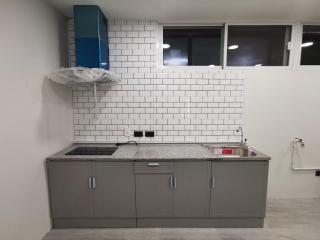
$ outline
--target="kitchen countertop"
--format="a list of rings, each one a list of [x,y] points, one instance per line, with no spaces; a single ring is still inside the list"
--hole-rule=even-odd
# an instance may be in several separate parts
[[[216,143],[194,144],[185,143],[180,144],[176,143],[168,144],[155,143],[147,144],[137,144],[139,145],[132,144],[122,145],[111,155],[64,155],[68,152],[79,146],[102,147],[114,147],[116,144],[88,143],[75,143],[70,146],[55,154],[47,158],[50,161],[196,161],[222,160],[243,161],[267,161],[271,159],[270,157],[246,145],[250,150],[255,152],[256,156],[243,157],[228,155],[228,157],[214,154],[213,150],[204,146],[212,146],[216,147],[227,146],[240,146],[240,143]]]

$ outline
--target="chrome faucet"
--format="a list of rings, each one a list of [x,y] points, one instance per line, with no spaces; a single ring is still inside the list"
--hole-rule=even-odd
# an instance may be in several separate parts
[[[237,134],[239,131],[241,135],[241,140],[240,141],[241,145],[247,144],[246,143],[247,139],[244,139],[243,136],[243,129],[240,125],[236,130]]]

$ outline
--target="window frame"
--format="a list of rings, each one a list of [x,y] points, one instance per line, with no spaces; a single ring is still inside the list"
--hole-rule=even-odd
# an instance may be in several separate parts
[[[249,22],[226,22],[225,25],[225,29],[224,58],[223,69],[246,69],[254,70],[263,69],[291,69],[293,66],[293,52],[296,50],[293,47],[295,41],[294,36],[294,28],[295,24],[291,22],[280,22],[282,23],[276,22],[277,23],[271,22],[253,22],[255,23]],[[270,25],[279,26],[283,25],[287,26],[291,26],[291,39],[289,43],[289,49],[290,53],[289,57],[288,64],[287,66],[227,66],[227,53],[228,33],[229,25],[234,26],[266,26]]]
[[[176,66],[164,65],[163,62],[163,51],[162,47],[163,41],[163,29],[166,27],[202,27],[200,26],[207,27],[220,27],[224,28],[224,24],[222,23],[163,23],[161,25],[158,32],[159,36],[159,42],[157,42],[158,56],[157,62],[161,69],[169,69],[188,70],[197,70],[201,69],[206,70],[210,69],[219,70],[223,69],[224,53],[224,45],[222,46],[221,57],[221,65],[217,66],[192,66],[194,65],[186,66]],[[224,38],[224,29],[222,29],[222,38]]]
[[[197,64],[196,58],[193,53],[193,48],[198,46],[197,45],[193,45],[193,41],[199,38],[205,39],[212,38],[216,38],[220,44],[219,51],[219,64],[213,64],[212,66],[222,66],[223,61],[222,56],[223,58],[223,40],[224,30],[223,26],[202,26],[204,25],[198,27],[192,26],[183,27],[179,26],[163,26],[163,37],[165,35],[164,31],[173,31],[165,36],[169,38],[182,39],[187,39],[187,52],[186,52],[188,60],[187,65],[183,66],[209,66],[211,65],[206,64]],[[212,32],[219,32],[219,37],[216,36],[216,33],[211,36]],[[172,66],[180,66],[182,65],[170,65]],[[216,45],[209,44],[211,47]],[[164,66],[170,66],[169,64]],[[162,51],[165,53],[165,50]]]
[[[320,68],[320,64],[318,65],[301,65],[301,59],[302,47],[301,47],[303,36],[303,26],[305,25],[309,25],[320,26],[320,22],[298,22],[300,23],[296,23],[295,26],[296,27],[295,32],[294,32],[297,45],[295,47],[295,59],[294,63],[295,69],[302,70],[309,70],[307,69],[314,70],[314,69],[319,70]]]
[[[195,70],[209,70],[207,69],[220,70],[224,69],[227,70],[235,69],[248,70],[259,70],[278,69],[287,70],[291,69],[296,70],[320,70],[320,65],[300,65],[301,59],[301,48],[303,33],[303,25],[320,25],[320,22],[226,22],[224,23],[160,23],[158,31],[158,39],[156,48],[158,53],[156,59],[157,57],[157,65],[162,69]],[[228,30],[229,25],[272,25],[284,25],[291,26],[292,30],[291,32],[290,51],[289,62],[288,66],[227,66],[227,52]],[[221,36],[223,37],[222,64],[219,66],[215,66],[211,67],[207,66],[169,66],[163,65],[163,51],[162,47],[163,41],[163,28],[167,26],[175,26],[179,27],[188,26],[219,26],[224,28],[224,34]]]

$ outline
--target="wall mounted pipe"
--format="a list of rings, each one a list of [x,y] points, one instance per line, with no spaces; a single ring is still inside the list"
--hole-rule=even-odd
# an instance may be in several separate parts
[[[297,149],[297,144],[300,144],[302,148],[303,147],[305,146],[305,145],[302,138],[294,138],[292,142],[291,161],[291,169],[295,171],[300,171],[298,170],[303,171],[313,170],[318,170],[320,169],[320,165],[319,167],[295,167],[294,162],[294,151],[296,147]]]

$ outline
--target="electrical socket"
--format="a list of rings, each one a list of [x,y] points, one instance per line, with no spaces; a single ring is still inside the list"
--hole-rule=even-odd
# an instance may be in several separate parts
[[[154,137],[155,135],[154,131],[145,131],[145,137]]]
[[[134,137],[143,137],[143,131],[134,131]]]

